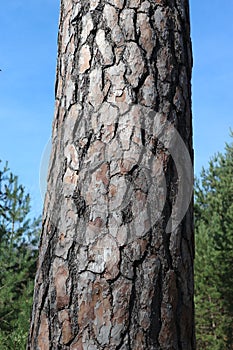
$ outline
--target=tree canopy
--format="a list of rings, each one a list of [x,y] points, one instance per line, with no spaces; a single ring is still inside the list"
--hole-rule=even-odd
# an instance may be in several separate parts
[[[196,181],[195,192],[195,210],[196,244],[195,280],[196,290],[196,317],[197,349],[221,350],[219,349],[233,349],[233,300],[232,296],[233,284],[233,183],[233,143],[226,145],[224,154],[219,153],[210,160],[208,169],[203,169],[199,180]]]
[[[30,210],[30,196],[26,192],[24,187],[18,182],[18,177],[11,173],[6,162],[4,167],[0,161],[0,346],[1,350],[20,349],[25,349],[29,325],[35,270],[36,266],[38,240],[40,229],[40,218],[32,220],[29,218]]]

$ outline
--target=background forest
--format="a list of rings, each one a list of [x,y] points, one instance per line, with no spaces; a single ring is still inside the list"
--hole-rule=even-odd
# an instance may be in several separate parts
[[[38,243],[40,231],[40,218],[32,220],[28,218],[30,211],[30,196],[25,191],[24,187],[18,183],[18,177],[12,174],[9,169],[7,164],[0,163],[0,350],[25,349],[29,324],[32,300],[34,279],[38,252]]]
[[[219,153],[210,161],[208,169],[202,171],[200,178],[196,181],[195,192],[195,229],[196,243],[195,276],[196,331],[197,341],[197,349],[220,350],[226,349],[228,350],[233,349],[233,300],[232,296],[233,286],[233,180],[233,143],[226,145],[224,154]]]
[[[226,145],[224,154],[219,153],[210,160],[208,168],[203,170],[195,185],[195,223],[196,243],[195,276],[196,332],[198,350],[214,350],[233,349],[233,301],[232,297],[233,283],[233,276],[232,271],[233,259],[233,143]],[[30,212],[30,196],[25,191],[24,187],[18,183],[18,178],[10,172],[8,165],[0,164],[0,297],[0,350],[25,349],[28,333],[33,292],[33,284],[38,252],[37,248],[39,239],[40,227],[40,218],[32,220],[28,219]]]

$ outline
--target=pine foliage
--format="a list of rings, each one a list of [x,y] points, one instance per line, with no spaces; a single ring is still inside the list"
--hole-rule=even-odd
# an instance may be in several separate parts
[[[202,171],[200,180],[196,182],[195,199],[196,252],[195,267],[196,296],[195,300],[196,306],[196,319],[197,349],[219,350],[226,349],[233,349],[233,239],[233,143],[226,145],[224,154],[217,154],[209,163],[208,169]]]
[[[12,174],[9,169],[7,164],[1,168],[2,163],[0,161],[0,350],[20,349],[25,349],[29,325],[32,300],[33,286],[36,265],[38,240],[40,229],[40,219],[36,219],[32,222],[28,217],[30,212],[30,195],[26,194],[23,186],[18,183],[18,177]]]

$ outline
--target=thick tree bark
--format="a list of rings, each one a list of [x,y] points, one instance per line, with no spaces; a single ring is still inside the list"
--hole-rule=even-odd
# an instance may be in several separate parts
[[[43,226],[28,349],[70,349],[74,350],[125,349],[175,349],[190,350],[195,348],[193,310],[193,236],[192,203],[181,223],[182,214],[189,195],[190,164],[186,152],[192,153],[191,98],[190,80],[192,63],[190,37],[188,0],[62,0],[61,5],[56,92],[56,108],[53,129],[53,146],[48,177],[48,187],[44,207]],[[177,152],[177,134],[181,134],[184,144],[180,141]],[[183,180],[185,186],[179,186]]]

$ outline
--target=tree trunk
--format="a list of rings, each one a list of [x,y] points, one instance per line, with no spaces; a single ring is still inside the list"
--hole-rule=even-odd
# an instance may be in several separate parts
[[[53,144],[48,177],[48,186],[44,207],[43,228],[35,287],[31,326],[27,349],[70,349],[74,350],[125,349],[141,350],[156,349],[195,349],[193,306],[193,266],[192,169],[189,155],[192,151],[191,96],[190,82],[192,61],[190,40],[188,0],[84,0],[61,0],[56,92],[56,108],[53,126]]]

